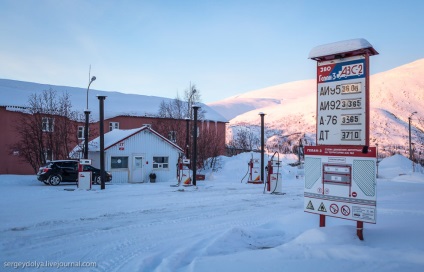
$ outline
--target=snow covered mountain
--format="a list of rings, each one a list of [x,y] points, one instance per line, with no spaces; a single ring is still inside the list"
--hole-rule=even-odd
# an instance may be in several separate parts
[[[230,120],[227,136],[228,142],[239,128],[247,128],[254,133],[259,133],[260,117],[258,112],[265,112],[265,122],[267,142],[268,146],[280,145],[288,139],[296,143],[298,139],[304,135],[309,142],[315,142],[316,117],[316,79],[287,83],[253,91],[228,98],[208,105]],[[371,105],[370,122],[370,141],[371,145],[379,144],[381,152],[392,153],[408,153],[409,147],[408,133],[409,129],[408,117],[416,111],[411,120],[412,141],[415,145],[416,153],[424,151],[424,83],[424,58],[385,72],[373,75],[370,79],[370,101]]]

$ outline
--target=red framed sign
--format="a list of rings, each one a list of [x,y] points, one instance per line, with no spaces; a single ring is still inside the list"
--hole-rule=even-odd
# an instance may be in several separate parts
[[[305,146],[305,177],[304,200],[304,211],[306,212],[352,220],[372,223],[376,223],[376,147],[369,148],[368,153],[362,153],[362,149],[354,146],[349,147],[333,146]]]

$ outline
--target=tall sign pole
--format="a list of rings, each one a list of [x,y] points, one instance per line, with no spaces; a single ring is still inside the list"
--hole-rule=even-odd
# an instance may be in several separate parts
[[[320,227],[325,227],[325,217],[330,216],[357,221],[357,236],[363,241],[363,222],[376,223],[376,147],[369,147],[369,114],[370,110],[369,79],[369,56],[379,54],[366,39],[356,39],[318,46],[312,49],[309,58],[317,61],[317,101],[316,140],[317,146],[305,146],[305,169],[304,212],[320,214]]]
[[[263,183],[265,182],[264,167],[264,131],[264,119],[265,113],[261,112],[259,114],[261,118],[261,182]]]
[[[193,166],[192,172],[193,170],[193,184],[194,186],[198,185],[196,183],[197,176],[196,178],[197,172],[197,135],[198,137],[197,130],[197,125],[198,109],[201,107],[199,106],[195,105],[192,107],[194,111],[194,117],[193,136],[193,153],[192,157],[193,163],[192,168]]]
[[[99,122],[100,128],[100,165],[101,185],[101,190],[105,190],[105,183],[106,177],[105,172],[105,168],[104,147],[104,100],[105,100],[107,96],[97,96],[99,100],[99,108],[100,118]]]

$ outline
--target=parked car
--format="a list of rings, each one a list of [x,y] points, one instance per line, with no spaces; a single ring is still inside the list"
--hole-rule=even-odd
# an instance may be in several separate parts
[[[40,167],[37,175],[37,179],[42,182],[55,186],[60,184],[62,182],[78,182],[78,161],[72,160],[54,160],[56,161],[51,161]],[[94,167],[90,165],[83,165],[83,171],[92,171],[92,182],[96,184],[100,184],[101,180],[100,169]],[[106,172],[106,182],[112,181],[112,176],[110,172]]]

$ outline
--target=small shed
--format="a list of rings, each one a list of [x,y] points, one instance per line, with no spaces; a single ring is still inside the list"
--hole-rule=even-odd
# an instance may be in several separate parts
[[[112,172],[112,183],[138,183],[149,182],[149,174],[156,173],[156,182],[161,182],[176,179],[177,167],[178,159],[183,150],[178,146],[155,131],[149,126],[144,126],[140,128],[124,130],[116,129],[104,134],[105,166],[106,171]],[[94,167],[100,168],[100,139],[99,137],[89,142],[89,148],[88,155],[91,160]]]

